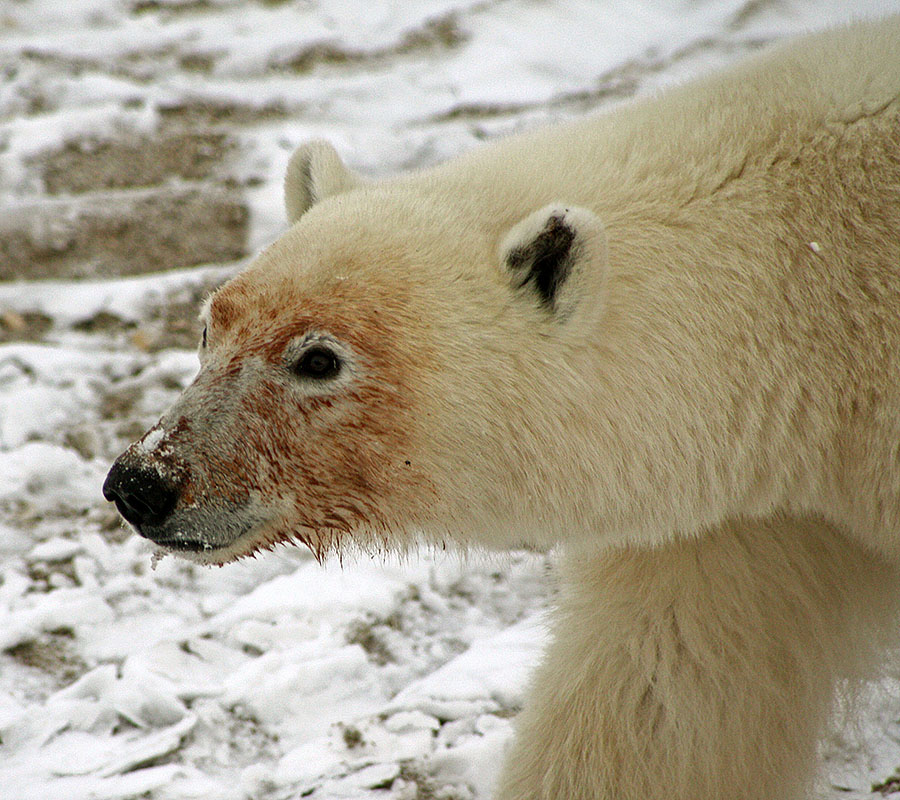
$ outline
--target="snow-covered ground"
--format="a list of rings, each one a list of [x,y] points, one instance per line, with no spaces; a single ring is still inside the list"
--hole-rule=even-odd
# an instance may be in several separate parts
[[[306,551],[290,549],[214,570],[167,558],[153,566],[148,545],[121,527],[99,490],[111,459],[162,412],[196,372],[194,312],[201,297],[283,229],[280,180],[292,147],[311,136],[331,138],[351,166],[372,176],[432,163],[517,128],[589,112],[720,66],[781,37],[858,15],[900,11],[900,0],[622,0],[410,0],[400,3],[331,0],[0,0],[0,326],[0,800],[353,798],[473,800],[487,798],[545,634],[543,617],[553,598],[552,556],[424,553],[398,561],[317,564]],[[862,724],[827,741],[828,798],[879,797],[900,786],[888,780],[900,764],[900,690],[888,680],[874,691]]]

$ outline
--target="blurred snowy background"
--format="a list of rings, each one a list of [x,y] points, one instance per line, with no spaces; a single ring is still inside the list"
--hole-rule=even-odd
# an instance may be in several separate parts
[[[373,177],[433,163],[519,128],[606,108],[727,63],[782,37],[849,18],[900,10],[900,0],[631,0],[404,0],[0,0],[0,800],[377,798],[385,800],[486,800],[545,634],[543,618],[553,596],[552,555],[460,556],[425,552],[402,562],[347,561],[320,566],[299,548],[214,570],[166,559],[152,569],[149,546],[123,528],[99,492],[111,458],[156,419],[197,371],[195,308],[204,294],[284,229],[280,181],[291,149],[308,137],[329,137],[352,167]],[[859,798],[900,792],[900,702],[894,681],[876,687],[862,723],[826,742],[828,798]]]

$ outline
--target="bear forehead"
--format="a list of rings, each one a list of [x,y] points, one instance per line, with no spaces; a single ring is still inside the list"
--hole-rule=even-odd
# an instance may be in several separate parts
[[[256,282],[249,276],[240,276],[219,289],[209,300],[208,315],[213,331],[220,336],[228,334],[257,338],[263,333],[296,336],[311,330],[323,330],[352,341],[364,333],[371,337],[371,325],[380,319],[380,327],[409,324],[409,291],[400,283],[387,287],[378,283],[338,277],[310,288],[291,280]]]
[[[401,277],[402,272],[385,265],[379,270],[343,259],[310,268],[299,259],[297,264],[255,264],[217,290],[208,301],[204,315],[208,322],[210,343],[242,357],[256,356],[273,363],[280,361],[291,342],[307,334],[327,334],[342,342],[370,365],[387,370],[412,349],[421,357],[431,350],[433,336],[427,316],[416,310],[422,304],[414,299],[417,292],[410,282]]]
[[[482,236],[447,238],[447,214],[436,222],[426,203],[410,209],[401,222],[396,199],[368,194],[325,201],[309,210],[275,242],[260,253],[250,266],[215,293],[208,302],[206,312],[212,337],[236,339],[243,349],[249,337],[279,341],[311,331],[328,332],[365,352],[381,342],[405,340],[410,347],[425,348],[435,344],[438,328],[446,327],[446,319],[459,317],[457,306],[474,304],[494,287],[483,284],[501,283],[500,276],[481,270],[471,240],[482,246]]]

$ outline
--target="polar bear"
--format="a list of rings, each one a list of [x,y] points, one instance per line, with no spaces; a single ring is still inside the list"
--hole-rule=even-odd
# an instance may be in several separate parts
[[[900,17],[815,34],[709,77],[603,115],[502,140],[441,166],[375,183],[348,171],[330,145],[314,141],[295,152],[286,178],[287,232],[206,302],[198,378],[159,423],[115,462],[103,490],[143,537],[207,563],[223,563],[290,540],[305,543],[319,557],[350,547],[371,551],[406,547],[418,539],[492,548],[561,548],[563,585],[554,636],[536,677],[495,796],[501,800],[792,799],[810,791],[818,739],[827,725],[837,693],[872,674],[897,631],[900,570]]]

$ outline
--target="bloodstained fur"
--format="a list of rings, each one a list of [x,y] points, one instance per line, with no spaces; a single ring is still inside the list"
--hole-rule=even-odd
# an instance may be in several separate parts
[[[422,370],[429,368],[427,348],[418,344],[412,359],[409,348],[400,347],[400,334],[422,326],[421,320],[411,321],[405,299],[397,290],[337,280],[316,297],[298,297],[287,282],[272,286],[249,285],[241,276],[222,288],[210,303],[209,375],[195,386],[200,409],[216,409],[215,414],[199,413],[193,433],[171,432],[177,452],[191,466],[192,502],[205,505],[242,504],[257,496],[262,505],[283,508],[287,498],[290,512],[246,536],[240,556],[290,540],[306,544],[318,559],[352,542],[366,550],[382,548],[400,510],[408,511],[400,526],[406,529],[417,508],[428,507],[437,493],[426,477],[409,465],[408,454],[416,451],[415,395]],[[309,333],[333,336],[354,355],[353,378],[319,394],[298,392],[284,358],[289,345]],[[216,430],[203,431],[205,416]]]

